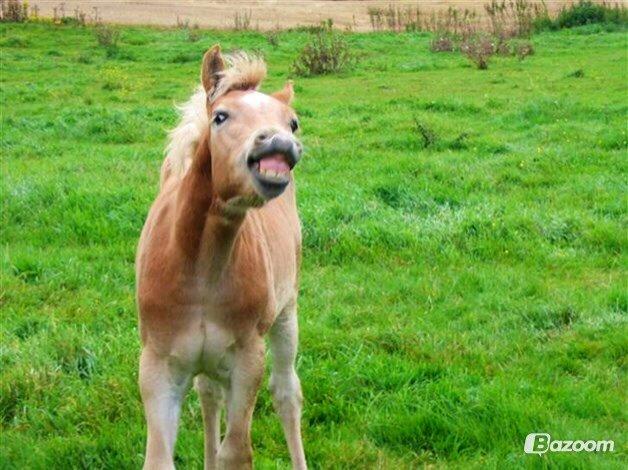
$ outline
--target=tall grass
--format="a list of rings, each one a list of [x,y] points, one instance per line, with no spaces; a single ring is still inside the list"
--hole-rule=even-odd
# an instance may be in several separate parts
[[[250,9],[242,11],[235,11],[233,21],[233,26],[234,30],[239,31],[245,31],[251,29],[252,10]]]
[[[7,22],[24,22],[28,20],[29,16],[29,8],[28,3],[21,0],[0,0],[0,21]]]
[[[467,36],[480,32],[490,33],[496,37],[504,39],[515,37],[528,37],[536,30],[568,28],[593,23],[627,26],[628,22],[628,11],[623,3],[602,2],[595,3],[589,0],[580,0],[576,3],[564,6],[554,14],[549,11],[544,1],[520,0],[491,0],[485,4],[479,14],[475,9],[450,7],[428,13],[421,10],[419,6],[413,7],[409,6],[403,7],[391,4],[387,7],[368,7],[367,12],[373,31],[428,31],[459,36]]]

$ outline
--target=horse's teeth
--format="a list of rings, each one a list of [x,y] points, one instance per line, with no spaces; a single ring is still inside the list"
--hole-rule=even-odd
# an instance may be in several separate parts
[[[275,171],[271,169],[260,169],[258,170],[261,175],[278,178],[276,177],[285,177],[286,173],[288,172],[280,171]]]

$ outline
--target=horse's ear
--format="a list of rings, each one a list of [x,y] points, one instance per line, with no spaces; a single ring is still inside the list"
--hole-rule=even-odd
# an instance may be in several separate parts
[[[290,105],[294,97],[294,90],[293,83],[290,79],[285,85],[283,89],[272,94],[272,96],[280,101],[284,102],[286,105]]]
[[[215,89],[220,79],[220,72],[224,71],[225,65],[220,51],[220,47],[217,43],[205,53],[203,60],[201,72],[201,81],[205,91],[209,94]]]

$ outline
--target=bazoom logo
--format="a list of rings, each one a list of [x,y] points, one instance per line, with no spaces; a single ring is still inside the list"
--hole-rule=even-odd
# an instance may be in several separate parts
[[[554,452],[599,452],[614,451],[614,441],[610,440],[604,440],[600,441],[590,440],[585,441],[579,440],[551,440],[551,436],[546,433],[531,433],[526,436],[524,447],[524,452],[528,454],[536,454],[540,455],[549,451]]]

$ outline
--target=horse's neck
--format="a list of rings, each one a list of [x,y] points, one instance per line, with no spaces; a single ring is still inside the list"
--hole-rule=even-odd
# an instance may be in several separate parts
[[[251,209],[246,212],[232,212],[216,199],[212,189],[211,160],[207,140],[205,135],[199,144],[191,166],[181,181],[177,193],[175,232],[176,243],[184,258],[192,265],[203,264],[203,269],[212,276],[220,276],[234,259],[234,252],[246,245],[250,248],[251,243],[259,242],[260,234],[254,233],[259,224],[254,221],[252,210],[257,211],[258,223],[265,217],[269,217],[270,212],[260,209]],[[281,204],[286,204],[296,211],[296,205],[293,184],[291,184],[284,195],[280,196],[282,200]],[[245,240],[245,243],[237,243],[238,239]]]
[[[246,229],[247,224],[243,224],[245,214],[228,214],[213,195],[211,169],[211,160],[206,135],[200,141],[191,166],[183,177],[178,187],[176,207],[175,237],[177,245],[183,256],[193,265],[202,262],[209,273],[216,274],[223,272],[231,257],[235,243],[241,229]]]

